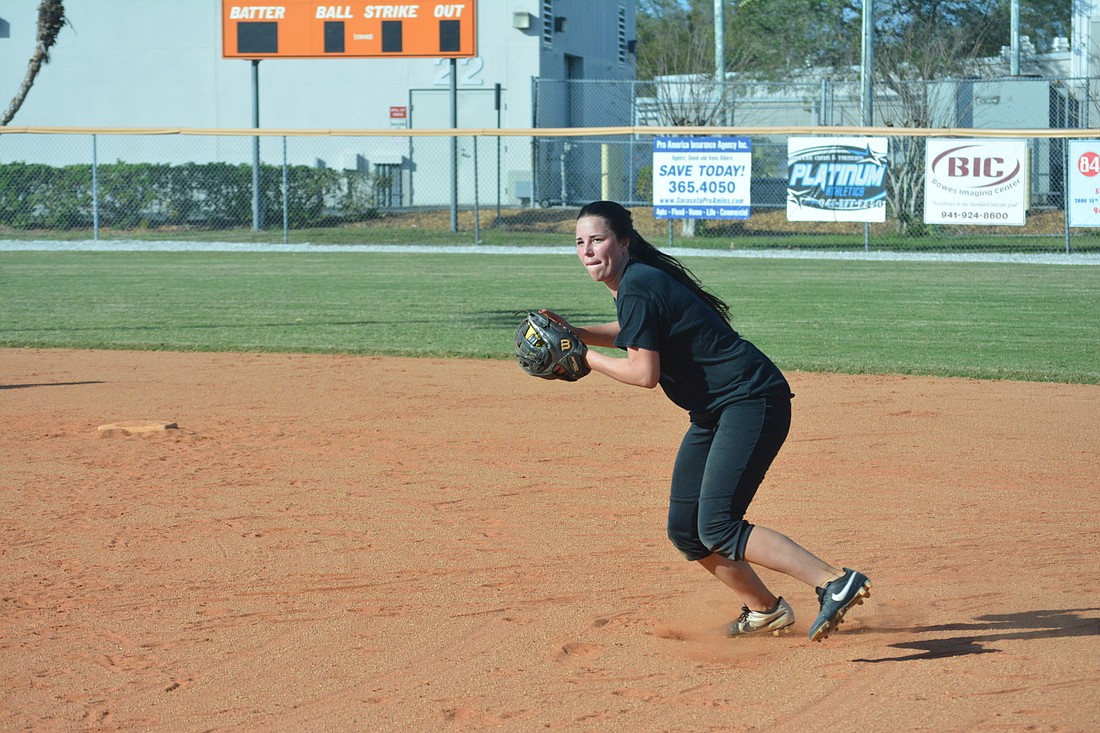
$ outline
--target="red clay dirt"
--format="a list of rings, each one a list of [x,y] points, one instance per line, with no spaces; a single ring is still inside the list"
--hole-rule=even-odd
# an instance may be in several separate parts
[[[779,529],[834,563],[858,567],[873,578],[873,595],[823,644],[805,639],[817,605],[813,590],[766,570],[762,574],[799,614],[793,635],[732,640],[719,633],[741,605],[701,568],[683,561],[663,536],[667,478],[686,418],[658,392],[626,387],[596,375],[574,384],[531,379],[509,362],[335,356],[8,350],[0,352],[0,489],[3,529],[0,623],[0,730],[301,731],[578,730],[645,731],[1094,731],[1100,729],[1100,535],[1099,386],[790,373],[796,395],[794,431],[751,510],[750,520]],[[145,433],[98,427],[130,421],[178,425]]]

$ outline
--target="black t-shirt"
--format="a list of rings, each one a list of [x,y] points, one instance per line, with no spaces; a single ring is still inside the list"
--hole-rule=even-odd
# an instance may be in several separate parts
[[[670,400],[689,412],[692,420],[700,419],[738,401],[771,395],[790,396],[790,388],[782,373],[773,362],[750,342],[744,339],[711,308],[687,287],[657,268],[632,260],[624,271],[616,298],[617,319],[620,331],[614,346],[624,349],[632,347],[656,351],[660,354],[660,385]]]

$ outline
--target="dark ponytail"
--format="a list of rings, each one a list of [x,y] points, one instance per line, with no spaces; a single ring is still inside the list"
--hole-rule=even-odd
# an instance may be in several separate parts
[[[583,206],[578,215],[578,219],[590,216],[602,218],[619,240],[630,239],[629,251],[631,258],[661,270],[688,288],[725,320],[729,324],[729,307],[724,301],[703,288],[701,283],[690,270],[674,257],[662,252],[646,240],[634,229],[631,214],[625,207],[613,201],[596,201]]]

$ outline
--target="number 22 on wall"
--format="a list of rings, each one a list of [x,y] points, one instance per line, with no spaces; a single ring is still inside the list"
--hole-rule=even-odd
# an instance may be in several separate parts
[[[458,59],[456,65],[459,76],[457,86],[483,86],[485,81],[480,77],[484,63],[481,57]],[[450,59],[438,59],[435,63],[439,68],[432,84],[439,86],[450,86]]]

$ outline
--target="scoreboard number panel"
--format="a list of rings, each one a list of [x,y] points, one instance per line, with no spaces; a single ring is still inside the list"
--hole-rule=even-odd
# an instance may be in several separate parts
[[[415,58],[476,58],[476,0],[441,2],[426,0],[376,0],[368,2],[334,4],[307,0],[285,0],[265,3],[236,0],[222,0],[223,58],[373,58],[392,57]]]

